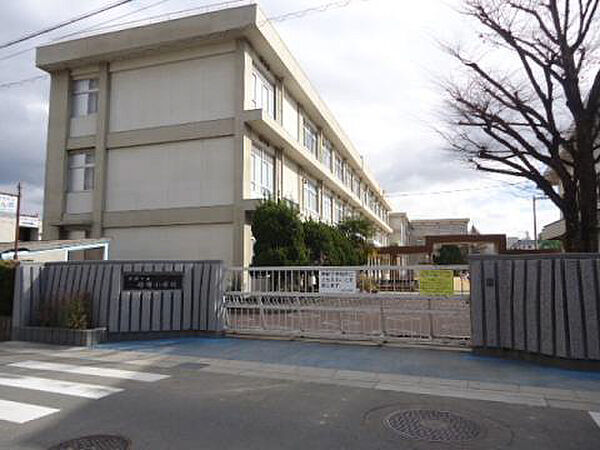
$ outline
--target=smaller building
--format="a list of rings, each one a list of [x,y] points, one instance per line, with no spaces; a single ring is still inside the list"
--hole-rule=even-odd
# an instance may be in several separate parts
[[[389,240],[390,245],[405,246],[420,246],[425,245],[427,236],[440,236],[478,234],[474,227],[472,228],[473,232],[469,234],[469,227],[470,219],[466,218],[436,219],[432,219],[410,220],[405,212],[395,212],[389,214],[389,221],[393,232]]]
[[[410,230],[409,245],[424,245],[427,236],[465,235],[469,234],[469,225],[470,219],[466,218],[461,218],[457,219],[443,219],[421,220],[410,220]]]
[[[59,240],[19,242],[18,258],[20,261],[39,262],[72,261],[97,260],[107,260],[110,240],[108,239],[82,239],[78,240]],[[7,243],[0,243],[0,260],[10,260],[14,258],[14,243],[9,242]]]
[[[15,238],[17,214],[17,196],[12,194],[4,193],[0,193],[0,242],[14,242]],[[39,215],[27,214],[21,214],[19,217],[19,241],[32,241],[39,240],[41,236],[41,221]]]
[[[536,250],[536,241],[532,239],[518,239],[514,240],[514,238],[507,238],[508,248],[510,250]]]

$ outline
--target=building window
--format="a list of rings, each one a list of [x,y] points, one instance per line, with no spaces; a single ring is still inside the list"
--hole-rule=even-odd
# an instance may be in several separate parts
[[[306,179],[304,183],[304,202],[305,210],[312,215],[319,215],[318,192],[318,188],[315,182],[313,182],[310,180]]]
[[[323,196],[323,204],[322,219],[327,223],[331,223],[332,221],[333,216],[332,205],[332,196],[328,193],[324,193]]]
[[[352,191],[359,199],[360,197],[360,180],[356,174],[353,175],[352,186]]]
[[[255,67],[254,67],[252,75],[253,81],[253,95],[252,102],[255,109],[263,109],[271,117],[275,120],[275,106],[276,102],[275,85]]]
[[[68,192],[77,192],[94,190],[94,154],[91,150],[85,152],[71,152],[68,157]]]
[[[344,171],[343,166],[344,168],[344,163],[341,157],[338,153],[335,153],[335,174],[339,180],[343,181],[344,175]]]
[[[316,127],[306,118],[303,118],[304,138],[304,145],[306,149],[310,151],[310,153],[317,157],[318,140]]]
[[[351,185],[351,170],[348,164],[344,161],[343,166],[344,171],[344,175],[343,179],[344,183],[347,187],[350,187]]]
[[[251,180],[251,191],[253,196],[264,198],[272,197],[274,192],[274,158],[265,150],[256,146],[253,146],[251,156],[252,173]]]
[[[72,117],[79,117],[97,113],[98,105],[98,79],[84,79],[82,80],[74,80],[72,84]]]
[[[322,149],[321,160],[322,164],[327,167],[331,172],[332,169],[332,161],[333,149],[332,145],[328,140],[324,140],[323,143]]]
[[[334,203],[335,203],[334,208],[334,223],[339,223],[343,220],[344,216],[344,207],[342,201],[338,199],[336,199]]]

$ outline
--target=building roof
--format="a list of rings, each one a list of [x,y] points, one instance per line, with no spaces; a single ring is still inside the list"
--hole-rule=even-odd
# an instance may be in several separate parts
[[[27,241],[19,242],[19,251],[24,251],[34,252],[45,251],[82,246],[92,246],[96,244],[99,246],[110,242],[110,238],[103,238],[99,239],[88,239],[66,240],[51,240]],[[14,242],[4,242],[0,244],[0,253],[13,252],[14,250]]]
[[[453,224],[457,223],[464,224],[464,223],[468,224],[471,220],[468,218],[447,218],[445,219],[420,219],[410,220],[411,223],[416,224],[433,224],[437,223],[446,224]]]
[[[351,165],[358,169],[362,177],[368,180],[381,201],[389,211],[393,208],[384,196],[384,192],[368,168],[364,166],[364,161],[315,89],[302,69],[267,18],[256,4],[252,4],[161,22],[37,47],[36,66],[48,72],[52,72],[64,69],[82,67],[103,62],[121,60],[168,51],[193,47],[208,41],[215,43],[222,41],[240,38],[246,39],[252,46],[267,62],[272,71],[286,80],[286,89],[299,103],[308,116],[318,118],[324,125],[323,130],[337,149],[343,149]]]

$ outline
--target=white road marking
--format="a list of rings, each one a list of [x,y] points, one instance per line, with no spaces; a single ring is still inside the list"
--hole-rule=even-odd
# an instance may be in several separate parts
[[[31,404],[4,400],[0,400],[0,420],[21,424],[61,411],[59,409],[44,407]]]
[[[165,375],[153,373],[145,372],[124,370],[98,367],[80,366],[67,364],[35,361],[23,361],[15,363],[9,364],[9,366],[37,370],[53,371],[77,374],[122,379],[132,380],[144,382],[155,382],[169,377],[169,375]]]
[[[592,418],[596,424],[600,427],[600,412],[594,412],[590,411],[589,413]]]
[[[78,383],[52,379],[24,376],[16,375],[5,373],[0,373],[0,386],[6,386],[48,392],[92,399],[99,399],[112,394],[123,391],[123,389],[104,386],[92,384]]]

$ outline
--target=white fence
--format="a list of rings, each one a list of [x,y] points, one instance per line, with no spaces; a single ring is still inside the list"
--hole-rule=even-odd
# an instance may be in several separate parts
[[[389,341],[399,340],[403,341],[462,344],[468,343],[470,335],[469,294],[468,266],[366,266],[362,267],[298,267],[230,268],[225,282],[226,328],[231,333],[274,335],[296,337]]]

